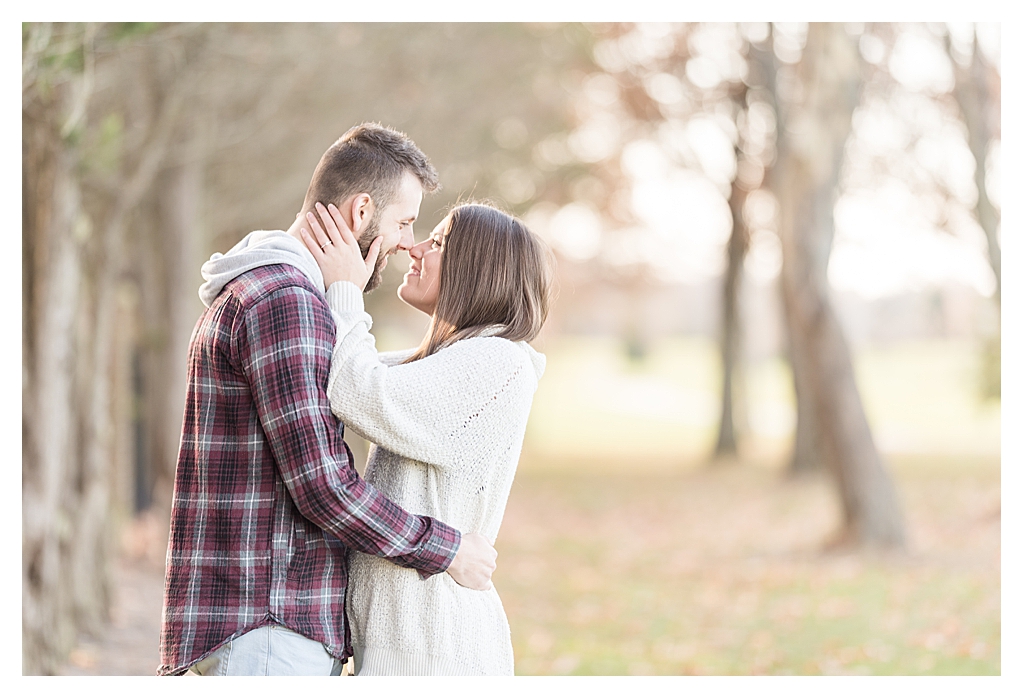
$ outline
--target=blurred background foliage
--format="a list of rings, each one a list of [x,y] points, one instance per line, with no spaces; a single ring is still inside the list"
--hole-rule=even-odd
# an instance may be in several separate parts
[[[417,234],[421,239],[456,201],[484,198],[522,217],[553,246],[558,262],[558,301],[537,347],[548,355],[502,537],[497,582],[509,612],[519,673],[1000,673],[1000,25],[743,23],[487,24],[23,24],[23,671],[27,673],[150,673],[154,670],[167,517],[184,394],[186,344],[199,313],[200,264],[254,229],[287,228],[298,212],[313,168],[326,147],[356,122],[376,121],[407,132],[438,166],[443,189],[423,202]],[[404,270],[388,264],[383,288],[367,297],[380,349],[416,345],[427,322],[391,292]]]

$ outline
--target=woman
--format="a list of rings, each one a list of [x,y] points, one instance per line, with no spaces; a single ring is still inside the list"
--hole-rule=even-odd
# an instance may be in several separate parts
[[[518,220],[488,205],[468,204],[455,207],[426,240],[410,249],[411,264],[397,293],[404,302],[432,317],[421,345],[413,351],[377,354],[369,316],[363,311],[362,290],[375,261],[375,245],[363,261],[357,241],[335,208],[321,212],[324,227],[311,220],[312,235],[303,228],[304,240],[323,271],[329,301],[338,329],[328,388],[332,410],[346,426],[373,443],[365,479],[407,510],[433,516],[465,532],[479,532],[495,542],[519,457],[531,402],[546,360],[526,343],[536,337],[547,315],[551,277],[549,259],[540,240]],[[448,674],[511,675],[514,671],[509,627],[497,590],[477,591],[460,586],[447,574],[421,580],[417,573],[377,557],[356,553],[350,557],[350,584],[347,601],[357,675],[415,675]]]

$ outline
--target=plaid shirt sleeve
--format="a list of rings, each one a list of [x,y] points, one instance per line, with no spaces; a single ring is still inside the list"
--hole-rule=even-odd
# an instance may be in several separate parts
[[[322,529],[330,533],[355,550],[388,558],[399,565],[417,569],[423,577],[445,571],[453,560],[460,543],[460,532],[430,517],[412,515],[396,505],[360,477],[351,463],[350,454],[339,435],[339,423],[331,412],[326,390],[334,341],[334,323],[326,303],[308,290],[295,285],[274,291],[247,309],[235,329],[238,365],[248,378],[259,418],[283,480],[299,512]]]

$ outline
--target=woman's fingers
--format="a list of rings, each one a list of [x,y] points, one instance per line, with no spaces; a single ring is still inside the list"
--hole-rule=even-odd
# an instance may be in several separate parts
[[[326,288],[338,281],[349,281],[364,289],[375,268],[381,252],[383,237],[378,235],[372,242],[365,258],[363,258],[357,239],[335,205],[327,207],[320,203],[316,203],[313,210],[305,213],[307,226],[299,226],[300,238],[309,249],[321,270]]]
[[[338,229],[337,225],[325,206],[318,201],[314,206],[322,222],[328,238],[333,245],[340,246],[346,244]]]
[[[316,207],[322,218],[328,234],[335,244],[344,244],[357,246],[357,240],[338,208],[332,203],[325,207],[320,203],[316,203]]]
[[[300,234],[304,243],[314,257],[318,264],[320,264],[323,255],[323,251],[317,243],[310,232],[306,228],[302,227],[300,230]]]
[[[338,207],[332,204],[327,204],[326,210],[330,215],[331,222],[336,225],[341,236],[346,245],[359,245],[358,241],[348,224]]]
[[[307,220],[317,243],[321,250],[331,241],[321,225],[316,213],[310,211],[306,215]]]
[[[365,258],[366,269],[371,272],[375,269],[377,260],[379,256],[383,240],[383,236],[378,235],[372,242]]]

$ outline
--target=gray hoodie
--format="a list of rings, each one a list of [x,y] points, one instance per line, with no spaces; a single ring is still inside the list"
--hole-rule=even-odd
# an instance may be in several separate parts
[[[278,264],[286,264],[296,267],[306,275],[317,289],[325,293],[322,273],[311,253],[301,241],[281,230],[251,232],[225,254],[214,253],[201,269],[202,276],[207,281],[199,287],[199,296],[206,307],[210,307],[223,288],[232,280],[242,274],[257,267]]]

